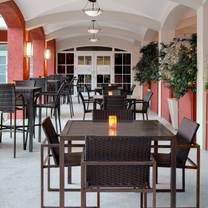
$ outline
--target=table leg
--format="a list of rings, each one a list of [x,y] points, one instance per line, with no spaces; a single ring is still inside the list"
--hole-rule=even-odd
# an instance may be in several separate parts
[[[72,183],[72,179],[71,175],[72,169],[70,165],[68,168],[68,184],[71,184]],[[70,147],[68,147],[68,153],[70,153],[72,148]],[[72,142],[70,141],[68,141],[68,143],[70,146]]]
[[[42,112],[42,108],[39,108],[39,123],[40,125],[38,127],[39,131],[38,129],[38,142],[41,142],[41,124]],[[40,98],[39,103],[42,104],[42,96],[40,96]]]
[[[59,175],[60,179],[60,186],[59,201],[59,208],[64,208],[64,139],[61,139],[60,142],[59,155],[60,153],[60,177]]]
[[[171,168],[171,188],[170,186],[171,190],[171,208],[176,208],[176,137],[173,137],[175,138],[171,140],[171,165],[172,163]]]
[[[27,97],[29,98],[28,101],[28,112],[29,116],[28,114],[29,124],[29,152],[32,152],[33,150],[33,142],[34,126],[34,98],[33,93],[29,93],[31,94]]]

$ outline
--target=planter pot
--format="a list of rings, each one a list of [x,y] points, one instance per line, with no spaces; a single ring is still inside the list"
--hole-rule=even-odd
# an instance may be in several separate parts
[[[173,128],[176,129],[178,129],[178,100],[174,98],[168,98],[168,103],[170,115]]]

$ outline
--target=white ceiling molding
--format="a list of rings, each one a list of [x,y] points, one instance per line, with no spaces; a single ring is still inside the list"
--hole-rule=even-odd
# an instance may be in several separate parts
[[[110,21],[117,22],[124,22],[127,24],[134,25],[137,27],[141,26],[152,29],[157,30],[160,28],[160,22],[156,20],[143,16],[136,15],[120,12],[109,11],[105,11],[101,16],[97,17],[97,21],[106,21],[112,22]],[[69,12],[57,13],[49,15],[38,17],[34,19],[27,21],[26,24],[27,29],[29,29],[42,25],[63,23],[63,22],[72,21],[83,21],[87,19],[92,20],[80,11],[71,11],[73,12]]]
[[[197,9],[203,4],[203,0],[168,0],[174,2],[175,2],[181,5],[187,6],[193,9]]]
[[[143,43],[145,43],[145,44],[152,41],[155,41],[155,39],[158,35],[158,32],[150,29],[148,29],[145,34],[143,39]]]
[[[121,39],[114,37],[103,36],[99,36],[99,41],[96,43],[91,43],[89,40],[89,36],[79,36],[78,38],[76,37],[65,39],[66,40],[57,41],[57,49],[58,51],[63,50],[70,48],[85,46],[102,46],[111,47],[120,48],[124,49],[128,51],[133,51],[131,50],[137,51],[138,54],[139,49],[138,45],[133,45],[135,44],[126,40]]]
[[[124,39],[129,39],[141,41],[143,37],[143,34],[141,34],[135,33],[130,31],[117,28],[109,27],[105,27],[100,25],[102,29],[98,34],[99,35],[107,34],[115,36],[120,36]],[[47,35],[46,39],[52,39],[54,38],[58,40],[67,38],[72,37],[76,34],[86,34],[87,36],[87,27],[82,26],[80,27],[70,27],[61,29]]]

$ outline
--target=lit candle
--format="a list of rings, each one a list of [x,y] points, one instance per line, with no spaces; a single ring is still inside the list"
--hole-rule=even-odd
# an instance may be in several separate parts
[[[117,136],[117,130],[115,129],[109,129],[108,131],[108,135],[111,136]]]
[[[112,96],[113,94],[113,92],[112,91],[108,91],[108,96]]]
[[[110,115],[109,118],[108,123],[109,121],[109,128],[112,129],[116,129],[117,127],[117,116],[115,115]]]

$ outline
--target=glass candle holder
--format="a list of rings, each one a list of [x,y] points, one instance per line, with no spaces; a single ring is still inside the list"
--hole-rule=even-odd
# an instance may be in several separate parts
[[[115,115],[110,115],[108,120],[109,128],[110,129],[116,129],[117,127],[117,116]]]
[[[112,91],[108,91],[108,96],[112,96],[113,94],[113,92]]]

